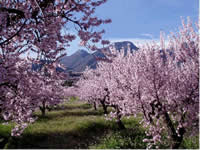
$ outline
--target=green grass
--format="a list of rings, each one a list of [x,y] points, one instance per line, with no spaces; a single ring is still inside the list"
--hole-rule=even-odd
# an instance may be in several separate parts
[[[185,149],[199,149],[199,135],[191,137],[186,137],[181,144],[180,148]]]
[[[101,136],[105,132],[100,132],[109,128],[109,124],[104,119],[101,111],[95,111],[87,104],[82,103],[78,102],[74,102],[63,106],[53,111],[47,113],[45,117],[41,117],[39,113],[35,114],[39,117],[36,122],[28,127],[24,132],[22,137],[17,139],[11,140],[7,147],[8,148],[66,148],[87,148],[91,141],[98,140],[97,138]]]
[[[90,147],[90,148],[95,149],[145,149],[146,147],[146,143],[143,142],[143,140],[146,136],[145,133],[145,129],[141,128],[139,124],[139,120],[134,118],[129,118],[131,119],[123,119],[123,123],[125,124],[126,128],[125,130],[110,130],[110,132],[102,139],[101,143],[91,146]]]
[[[6,125],[4,125],[0,123],[0,148],[3,148],[6,143],[7,143],[10,136],[10,134],[11,128],[14,126],[12,124]]]
[[[20,138],[11,138],[6,146],[6,148],[48,148],[87,148],[91,145],[94,145],[96,143],[110,130],[117,127],[113,122],[105,121],[103,111],[104,110],[100,109],[96,111],[88,104],[72,99],[66,104],[58,107],[54,110],[47,113],[45,117],[41,116],[40,112],[37,112],[36,115],[38,118],[36,122],[28,127]],[[10,128],[6,128],[6,126],[3,127],[8,131],[2,133],[6,133],[10,134]]]
[[[35,114],[38,118],[37,121],[28,127],[20,138],[9,138],[12,125],[0,125],[0,144],[2,136],[7,143],[8,144],[0,145],[0,148],[14,148],[23,148],[27,149],[31,148],[40,149],[46,148],[55,149],[79,149],[77,148],[86,149],[100,149],[129,148],[146,149],[146,143],[141,142],[145,137],[145,129],[139,124],[140,118],[136,118],[124,119],[122,120],[127,129],[119,131],[118,127],[114,121],[107,121],[104,116],[102,107],[96,111],[95,111],[91,105],[81,102],[73,98],[65,104],[59,106],[53,110],[47,113],[45,117],[42,117],[40,111]],[[198,148],[198,137],[194,139],[189,138],[184,140],[180,148]]]

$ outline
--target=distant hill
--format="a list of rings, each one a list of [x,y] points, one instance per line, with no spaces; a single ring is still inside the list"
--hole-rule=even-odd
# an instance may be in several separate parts
[[[105,57],[103,53],[101,51],[97,51],[91,54],[84,50],[79,50],[70,56],[66,56],[62,58],[60,62],[66,67],[66,71],[68,72],[70,71],[77,72],[81,72],[85,70],[86,66],[90,66],[88,67],[95,69],[97,64],[97,61],[95,57],[99,57],[101,58]],[[123,47],[125,51],[125,55],[126,55],[128,47],[128,45],[129,45],[132,52],[138,49],[132,42],[126,41],[122,41],[124,42],[117,42],[113,43],[113,47],[114,46],[116,50],[120,51],[122,48]]]

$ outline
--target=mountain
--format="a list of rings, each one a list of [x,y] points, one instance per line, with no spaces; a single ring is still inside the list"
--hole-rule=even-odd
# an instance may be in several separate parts
[[[70,56],[66,56],[62,58],[60,62],[66,67],[66,71],[68,72],[70,71],[77,72],[81,72],[85,70],[86,66],[90,66],[88,67],[95,69],[97,64],[96,56],[101,58],[105,57],[101,50],[95,52],[91,54],[84,50],[79,50]],[[113,43],[113,47],[114,46],[116,50],[120,51],[122,48],[123,46],[125,53],[126,56],[128,48],[130,45],[131,52],[138,49],[132,42],[126,41],[122,41],[124,42],[117,42]]]
[[[66,71],[70,71],[81,72],[87,67],[85,66],[91,66],[89,67],[95,68],[96,64],[96,63],[95,59],[93,55],[84,50],[79,50],[70,56],[66,56],[62,58],[60,62],[66,67]]]
[[[125,52],[126,55],[129,45],[130,47],[131,52],[133,52],[133,50],[138,50],[138,49],[132,42],[126,41],[122,41],[124,42],[116,42],[112,45],[119,51],[123,48],[124,48]]]

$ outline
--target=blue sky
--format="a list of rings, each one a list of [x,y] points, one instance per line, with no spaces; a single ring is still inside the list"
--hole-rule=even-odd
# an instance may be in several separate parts
[[[179,26],[181,26],[181,21],[180,17],[186,18],[188,15],[194,21],[198,21],[199,9],[199,0],[107,0],[109,1],[97,9],[97,15],[102,18],[111,18],[113,23],[102,26],[106,31],[104,38],[111,40],[111,42],[128,40],[132,42],[137,45],[137,43],[142,43],[151,39],[158,40],[159,38],[160,31],[164,31],[167,35],[171,31],[177,31]],[[72,44],[70,48],[67,48],[68,55],[70,55],[79,49],[84,49],[84,47],[78,47],[79,40],[77,38]]]

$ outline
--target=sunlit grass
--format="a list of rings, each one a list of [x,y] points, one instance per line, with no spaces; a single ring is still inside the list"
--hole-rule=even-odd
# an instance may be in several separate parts
[[[9,138],[12,125],[0,125],[0,137],[4,137],[8,143],[6,144],[5,148],[25,148],[27,149],[32,148],[39,149],[46,148],[55,149],[53,148],[60,149],[62,148],[67,149],[74,149],[78,148],[87,149],[91,148],[96,149],[96,148],[100,149],[129,148],[146,149],[146,144],[141,141],[146,137],[145,133],[145,129],[141,127],[140,122],[141,118],[136,118],[124,119],[122,120],[125,125],[126,129],[119,131],[117,124],[113,121],[109,121],[105,119],[102,107],[96,110],[90,105],[84,102],[79,101],[74,98],[69,101],[63,105],[58,106],[51,111],[46,113],[46,117],[42,117],[39,111],[35,114],[38,118],[37,121],[28,127],[20,138]],[[180,148],[198,148],[198,137],[194,137],[190,138],[186,138],[182,144]],[[165,148],[164,144],[161,148]],[[0,148],[4,145],[2,144]]]
[[[112,129],[112,123],[107,121],[104,119],[103,110],[96,111],[88,104],[78,101],[73,100],[64,105],[60,106],[54,110],[47,113],[45,117],[41,116],[40,112],[37,112],[36,115],[38,118],[36,122],[28,127],[20,138],[10,140],[10,144],[7,144],[7,148],[88,148],[88,146],[97,142],[100,138],[100,137],[104,135],[107,130]]]

